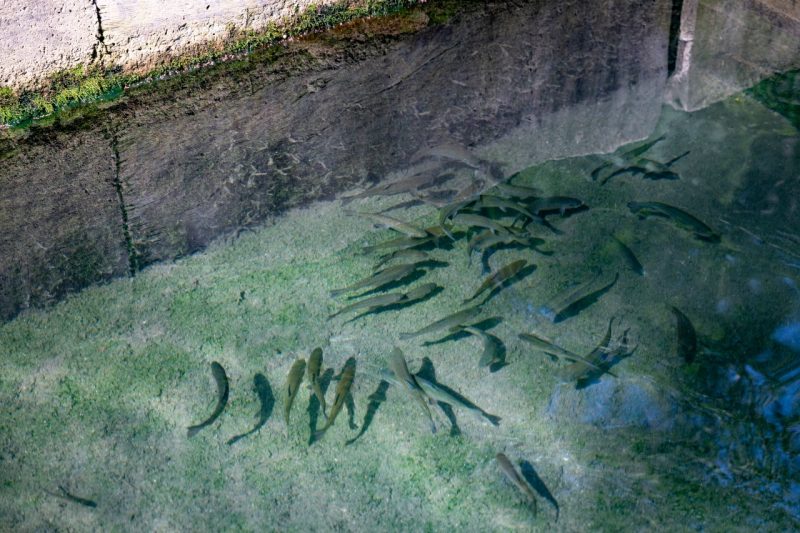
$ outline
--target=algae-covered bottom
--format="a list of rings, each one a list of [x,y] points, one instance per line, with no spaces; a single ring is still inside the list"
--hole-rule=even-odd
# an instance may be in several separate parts
[[[546,217],[558,232],[542,230],[539,250],[521,244],[499,248],[486,260],[493,271],[522,259],[532,268],[481,296],[479,328],[504,344],[503,362],[481,367],[481,335],[450,331],[403,337],[461,309],[487,276],[477,253],[468,261],[468,224],[456,228],[459,239],[430,246],[422,272],[388,289],[405,293],[428,282],[444,288],[407,305],[397,305],[353,319],[354,313],[328,317],[353,299],[329,294],[369,275],[378,259],[361,249],[400,235],[347,212],[337,200],[290,212],[267,227],[213,244],[206,252],[74,295],[47,312],[29,312],[0,328],[0,517],[9,529],[144,530],[564,530],[787,530],[796,526],[790,482],[796,450],[781,426],[759,416],[755,376],[779,372],[762,354],[786,351],[785,337],[773,335],[797,313],[795,214],[791,208],[797,172],[795,128],[747,97],[737,97],[692,115],[666,111],[646,157],[663,163],[690,151],[670,167],[679,179],[646,179],[632,171],[601,184],[590,176],[601,164],[621,164],[634,147],[622,147],[615,156],[592,156],[547,163],[518,174],[512,184],[542,189],[542,195],[580,198],[589,208]],[[285,381],[297,357],[307,359],[317,346],[324,348],[320,380],[331,410],[340,371],[351,357],[357,362],[350,399],[323,438],[309,442],[324,422],[314,392],[303,383],[284,424]],[[631,353],[602,376],[579,387],[564,377],[568,362],[554,360],[517,336],[521,333],[544,335],[569,352],[587,356],[601,342],[613,317],[613,340],[625,330]],[[418,403],[384,371],[395,346],[403,350],[410,370],[463,395],[500,422],[461,408],[431,405],[436,434]],[[628,204],[657,201],[680,208],[713,229],[719,239],[704,238],[684,220],[637,217]],[[585,284],[605,275],[616,281],[555,320],[551,311]],[[673,305],[693,323],[699,344],[694,361],[680,356]],[[538,512],[500,469],[498,452],[535,482]],[[437,210],[424,205],[390,211],[390,215],[425,229],[438,223]],[[230,394],[220,417],[188,438],[186,428],[200,424],[217,406],[219,371],[223,367]],[[403,195],[350,202],[346,209],[373,213],[412,198]],[[231,438],[249,431],[267,413],[263,427],[231,444]],[[620,242],[639,260],[644,274],[632,266]],[[267,411],[258,398],[274,398]]]

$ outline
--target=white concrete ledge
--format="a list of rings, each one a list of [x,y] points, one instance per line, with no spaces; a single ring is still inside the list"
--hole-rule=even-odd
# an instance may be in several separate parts
[[[242,30],[262,30],[271,22],[279,22],[313,5],[333,4],[335,0],[179,0],[167,2],[160,0],[83,0],[78,2],[66,0],[0,0],[0,85],[17,89],[37,88],[47,76],[60,70],[95,63],[105,66],[120,66],[128,70],[144,70],[163,63],[174,57],[201,47],[224,42]]]

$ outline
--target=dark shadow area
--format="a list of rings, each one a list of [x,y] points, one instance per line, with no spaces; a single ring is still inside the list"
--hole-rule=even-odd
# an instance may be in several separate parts
[[[313,437],[317,429],[317,425],[321,408],[319,401],[316,397],[312,390],[310,395],[309,404],[307,410],[309,414],[309,424],[310,432],[309,445],[314,442]],[[323,394],[325,394],[333,378],[334,372],[333,368],[328,368],[319,376],[318,381]]]
[[[351,393],[349,391],[345,397],[345,405],[348,415],[348,424],[351,430],[357,430],[358,426],[355,422],[355,403]]]
[[[388,390],[390,383],[384,380],[381,380],[377,388],[368,398],[368,403],[364,419],[362,423],[361,429],[357,435],[350,440],[346,441],[345,445],[351,445],[362,436],[364,435],[369,428],[380,406],[386,399],[386,391]]]
[[[275,400],[274,395],[267,379],[262,373],[256,373],[254,377],[254,390],[259,398],[260,406],[260,410],[258,414],[258,423],[250,430],[243,434],[235,436],[228,440],[226,444],[231,445],[245,437],[258,431],[267,421],[271,415],[275,404]]]
[[[519,461],[519,465],[521,474],[527,482],[539,495],[550,503],[555,508],[556,514],[556,521],[558,520],[560,513],[559,505],[557,501],[538,474],[531,463],[526,460]]]

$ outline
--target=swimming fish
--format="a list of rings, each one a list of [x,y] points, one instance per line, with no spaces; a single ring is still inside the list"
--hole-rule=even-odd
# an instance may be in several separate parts
[[[328,317],[329,320],[341,314],[362,309],[367,309],[372,310],[394,304],[404,299],[405,295],[401,293],[388,293],[384,294],[374,295],[346,306],[336,311]]]
[[[478,206],[486,208],[497,208],[504,212],[507,211],[513,211],[531,220],[538,219],[539,217],[528,210],[525,206],[504,198],[497,197],[492,195],[484,194],[480,198],[477,204]]]
[[[356,360],[351,356],[346,362],[340,375],[336,390],[335,397],[326,422],[322,428],[314,433],[314,441],[321,439],[324,434],[333,424],[337,416],[344,406],[346,398],[351,388],[355,373],[356,367]]]
[[[430,257],[426,252],[413,249],[401,249],[394,252],[387,254],[380,258],[380,261],[376,264],[374,269],[377,270],[388,262],[394,260],[400,259],[412,263],[417,263],[427,261]]]
[[[211,363],[212,374],[215,380],[218,392],[218,402],[211,416],[203,422],[192,426],[188,427],[187,434],[190,438],[202,429],[212,424],[220,415],[224,409],[227,403],[229,395],[229,384],[227,376],[223,367],[217,361]]]
[[[303,358],[297,358],[293,364],[287,377],[285,389],[284,417],[287,428],[288,429],[290,417],[290,412],[304,375],[306,363]]]
[[[612,235],[612,239],[616,244],[626,262],[631,269],[640,276],[644,276],[645,272],[644,268],[632,251],[626,244],[615,235]]]
[[[242,434],[232,437],[225,443],[231,445],[245,437],[258,431],[267,421],[272,411],[274,400],[270,386],[265,376],[260,373],[256,373],[254,377],[254,389],[260,401],[260,409],[256,425],[250,430]]]
[[[71,493],[65,489],[62,485],[58,485],[58,488],[61,492],[61,494],[54,493],[47,490],[45,492],[53,496],[61,498],[77,503],[86,507],[95,508],[97,507],[97,503],[93,500],[77,496]]]
[[[484,418],[494,426],[498,426],[501,418],[486,412],[466,398],[456,393],[450,391],[446,388],[437,383],[432,382],[416,374],[414,378],[424,393],[429,397],[437,401],[450,404],[451,405],[469,410],[474,414]]]
[[[473,203],[476,199],[464,199],[466,200],[455,201],[441,208],[440,207],[438,220],[439,226],[451,240],[455,240],[454,236],[450,233],[449,229],[446,225],[447,220],[457,214],[463,208]]]
[[[307,369],[307,380],[308,378],[310,388],[317,399],[322,411],[324,417],[327,418],[325,397],[319,380],[322,366],[323,352],[321,348],[317,347],[312,352],[309,358]]]
[[[535,198],[543,194],[542,190],[534,187],[530,187],[515,185],[508,183],[499,183],[492,188],[492,191],[496,191],[506,197],[521,199],[526,200],[531,198]]]
[[[642,155],[656,144],[665,138],[665,134],[658,138],[652,141],[647,142],[626,151],[618,155],[613,154],[607,157],[611,160],[607,161],[593,170],[591,176],[593,181],[597,181],[602,170],[609,167],[614,166],[623,167],[632,159]],[[607,176],[605,180],[609,178]]]
[[[555,358],[562,358],[569,361],[577,362],[581,362],[590,366],[598,370],[602,370],[602,368],[584,357],[561,347],[556,344],[551,340],[537,333],[534,332],[530,333],[522,333],[518,335],[519,338],[534,345],[539,350]]]
[[[404,304],[409,303],[423,299],[441,287],[434,283],[425,283],[407,292],[401,302]]]
[[[696,331],[691,322],[684,313],[674,306],[669,306],[676,319],[677,325],[677,347],[678,355],[684,359],[687,363],[691,364],[695,359],[697,351],[697,338]]]
[[[474,322],[474,318],[480,314],[480,306],[473,306],[447,316],[413,333],[402,333],[398,336],[401,340],[405,340],[445,329],[450,329]]]
[[[430,424],[431,432],[436,433],[437,429],[428,405],[427,397],[415,377],[411,375],[408,369],[406,360],[401,350],[395,347],[389,358],[389,366],[399,382],[403,387],[422,407]]]
[[[385,226],[402,233],[410,237],[419,238],[424,238],[428,236],[428,234],[422,230],[406,222],[386,215],[375,213],[369,213],[345,210],[346,213],[363,217],[369,219],[377,224]]]
[[[605,358],[604,356],[608,353],[608,346],[611,340],[613,320],[613,316],[609,321],[606,333],[596,348],[595,348],[586,356],[581,360],[572,363],[563,369],[561,373],[568,381],[578,380],[587,376],[587,370],[592,372],[599,371],[602,373],[604,369],[602,365]],[[591,366],[587,363],[592,363]]]
[[[462,328],[467,332],[481,339],[483,346],[483,351],[479,360],[479,366],[483,367],[492,365],[501,362],[502,350],[503,350],[501,342],[498,338],[493,335],[488,334],[476,328],[470,326]]]
[[[476,298],[486,290],[492,291],[517,275],[527,264],[527,260],[521,259],[508,264],[502,267],[487,277],[472,296],[463,301],[464,304],[468,303]]]
[[[332,290],[330,294],[334,297],[347,292],[369,287],[377,289],[406,277],[417,269],[417,264],[405,264],[405,263],[385,268],[344,288]]]
[[[561,196],[539,198],[533,201],[530,205],[533,212],[540,216],[547,213],[558,212],[562,217],[569,211],[581,208],[585,205],[582,200],[576,198]]]
[[[534,514],[537,512],[537,503],[534,491],[532,489],[526,481],[516,469],[504,453],[497,453],[496,458],[501,470],[508,480],[519,490],[520,490],[532,506]]]
[[[365,254],[368,254],[372,252],[388,249],[395,249],[399,250],[410,249],[425,245],[435,240],[434,236],[430,235],[424,238],[400,237],[387,240],[376,244],[363,247],[361,251]]]
[[[508,233],[509,229],[499,223],[481,215],[479,215],[468,213],[459,213],[451,218],[453,225],[461,225],[469,227],[482,227],[498,233]]]
[[[615,273],[613,279],[599,274],[589,281],[580,285],[566,296],[560,299],[558,303],[548,308],[547,316],[555,323],[560,322],[576,315],[581,311],[593,303],[609,290],[611,289],[618,279],[620,273]]]
[[[631,212],[637,215],[641,218],[647,218],[650,216],[664,217],[672,221],[677,226],[694,234],[695,238],[711,242],[718,242],[722,239],[717,232],[707,225],[692,215],[676,207],[659,202],[629,202],[627,205]]]

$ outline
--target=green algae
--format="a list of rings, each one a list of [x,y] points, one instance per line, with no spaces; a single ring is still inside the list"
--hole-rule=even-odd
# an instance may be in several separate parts
[[[355,20],[371,17],[413,16],[410,11],[419,4],[418,0],[370,0],[366,2],[344,0],[338,3],[309,6],[287,20],[269,24],[261,31],[231,29],[229,40],[221,46],[212,44],[204,51],[171,58],[164,64],[142,73],[121,71],[117,66],[103,67],[96,64],[80,65],[51,74],[38,91],[25,91],[18,94],[9,87],[0,87],[0,127],[27,128],[33,125],[45,126],[72,120],[118,99],[138,87],[150,92],[165,79],[201,76],[210,68],[218,68],[222,62],[227,72],[251,69],[250,62],[270,62],[280,55],[281,50],[275,45],[285,40],[327,30]],[[434,23],[444,23],[457,9],[446,2],[432,2],[423,8],[432,10]]]

